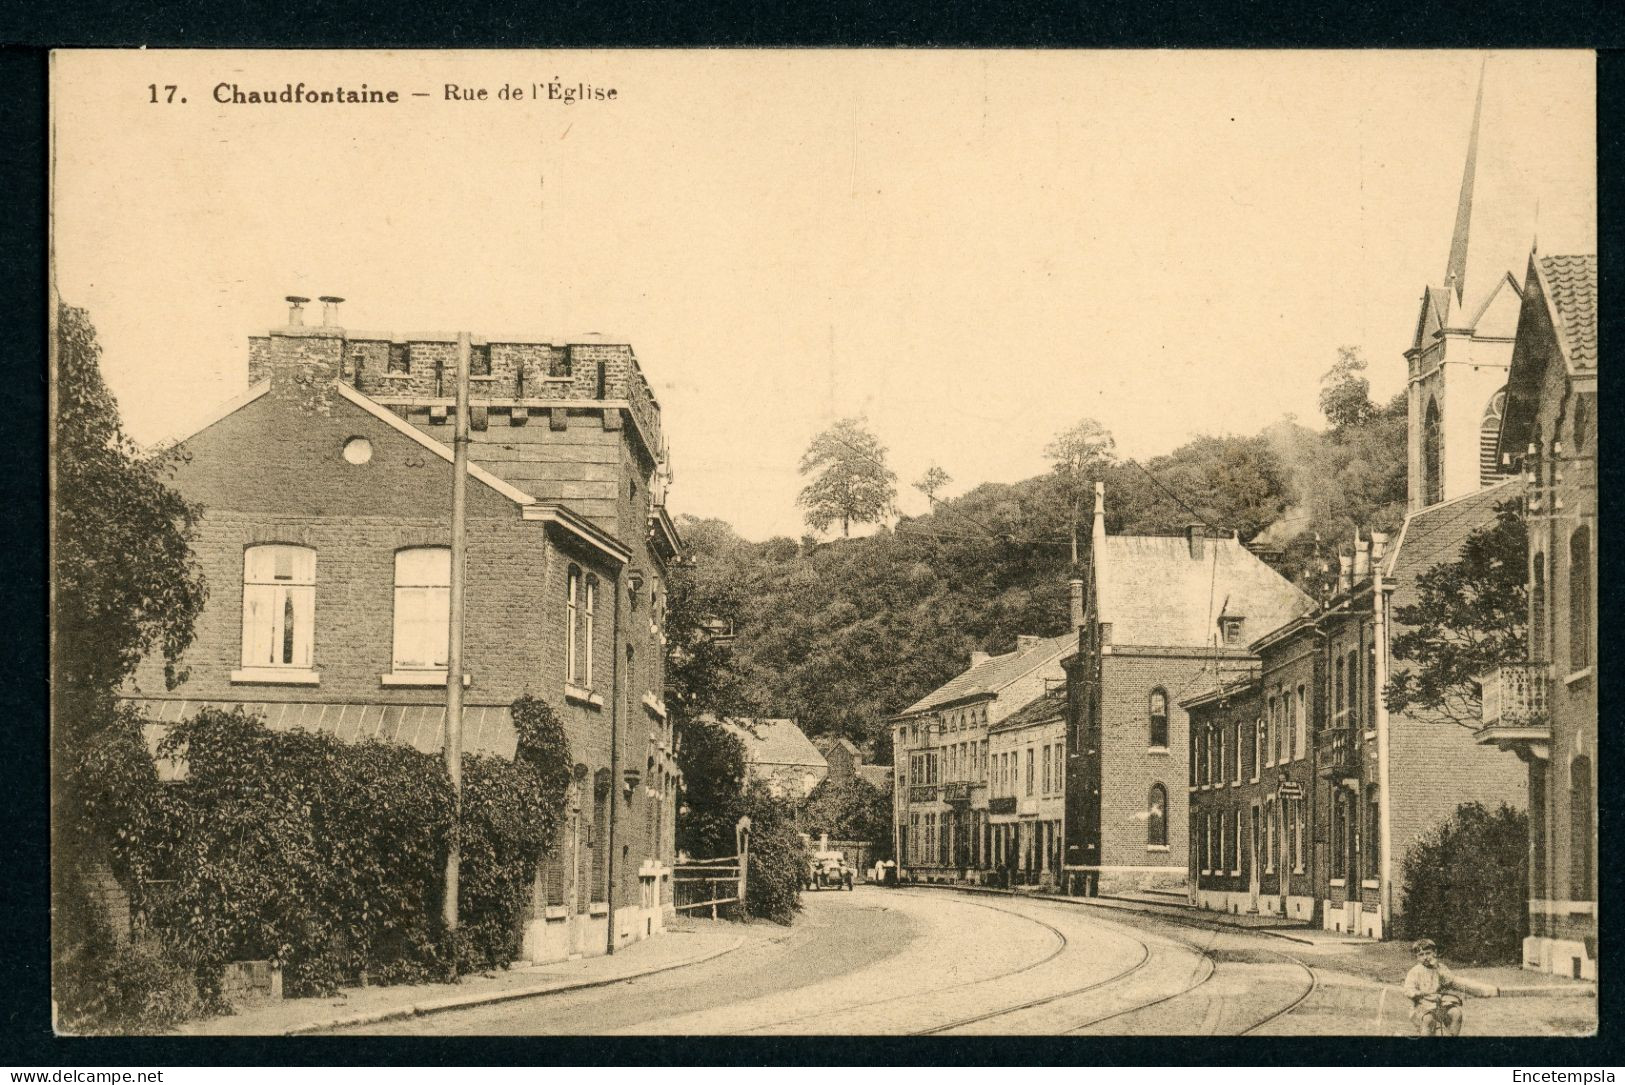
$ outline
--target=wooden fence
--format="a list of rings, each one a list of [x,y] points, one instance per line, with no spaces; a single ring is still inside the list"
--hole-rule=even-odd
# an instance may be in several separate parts
[[[709,859],[689,860],[675,864],[673,875],[674,909],[679,912],[709,909],[712,920],[718,918],[718,906],[736,905],[743,909],[747,894],[750,832],[750,818],[742,817],[736,827],[737,854]]]

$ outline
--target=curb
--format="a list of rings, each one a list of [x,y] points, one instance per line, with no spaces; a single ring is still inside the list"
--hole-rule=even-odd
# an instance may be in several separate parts
[[[306,1035],[470,1008],[606,986],[707,962],[738,949],[746,939],[741,935],[735,937],[732,943],[710,953],[654,968],[612,976],[535,988],[446,997],[403,1007],[359,1013],[291,1027],[279,1033],[285,1036]]]
[[[1455,982],[1460,989],[1477,997],[1487,998],[1538,997],[1584,997],[1595,998],[1598,992],[1594,984],[1519,984],[1498,986],[1458,975]]]

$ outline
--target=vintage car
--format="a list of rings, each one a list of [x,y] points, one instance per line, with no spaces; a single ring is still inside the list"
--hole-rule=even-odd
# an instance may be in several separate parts
[[[842,854],[838,851],[821,851],[815,853],[810,861],[804,887],[808,890],[828,888],[852,890],[854,882],[854,872],[846,863]]]

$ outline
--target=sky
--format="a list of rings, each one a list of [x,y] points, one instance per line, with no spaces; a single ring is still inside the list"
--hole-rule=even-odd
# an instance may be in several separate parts
[[[1085,416],[1104,423],[1122,455],[1149,459],[1204,433],[1250,434],[1287,415],[1318,426],[1317,382],[1345,344],[1362,349],[1377,396],[1400,390],[1423,287],[1443,282],[1480,69],[1485,87],[1468,290],[1506,271],[1521,282],[1531,243],[1546,253],[1595,252],[1595,60],[1589,52],[822,52],[307,52],[63,51],[53,57],[53,271],[61,300],[89,309],[128,431],[143,442],[179,435],[247,386],[247,337],[285,322],[285,294],[344,296],[340,324],[369,331],[453,330],[572,339],[591,333],[631,343],[660,403],[674,471],[671,511],[725,519],[747,538],[802,534],[797,459],[815,434],[839,417],[861,415],[888,449],[904,514],[925,512],[926,499],[907,485],[936,463],[953,477],[945,495],[1042,473],[1049,439]],[[217,95],[296,85],[396,90],[397,104],[219,104]],[[550,100],[549,83],[616,90],[614,99]],[[448,100],[446,85],[487,92],[484,100]]]

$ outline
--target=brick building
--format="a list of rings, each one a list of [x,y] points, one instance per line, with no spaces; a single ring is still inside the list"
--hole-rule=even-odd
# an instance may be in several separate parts
[[[990,825],[990,866],[998,872],[998,883],[1054,887],[1059,884],[1064,813],[1066,698],[1064,682],[1060,682],[1000,722],[989,725],[988,818]]]
[[[966,670],[891,719],[895,759],[894,814],[894,847],[901,877],[928,880],[985,880],[993,867],[989,788],[989,729],[1063,678],[1060,660],[1076,643],[1072,634],[1049,638],[1021,635],[1014,651],[997,656],[975,651]]]
[[[1104,528],[1104,488],[1097,484],[1088,571],[1087,602],[1074,652],[1064,660],[1068,691],[1063,872],[1069,892],[1090,894],[1137,887],[1185,886],[1187,870],[1188,791],[1178,781],[1188,763],[1189,731],[1180,698],[1256,660],[1246,646],[1254,631],[1275,629],[1308,610],[1312,601],[1233,538],[1213,538],[1199,525],[1178,536],[1108,536]]]
[[[1319,643],[1313,617],[1304,615],[1270,632],[1249,645],[1259,665],[1183,702],[1190,719],[1189,773],[1190,819],[1188,873],[1193,904],[1204,909],[1311,919],[1314,902],[1311,803],[1314,787],[1311,739],[1319,706]]]
[[[1483,677],[1481,742],[1517,752],[1526,767],[1530,810],[1529,934],[1524,943],[1524,966],[1595,980],[1597,967],[1597,683],[1599,642],[1596,604],[1597,536],[1596,384],[1597,376],[1597,257],[1530,255],[1498,449],[1504,464],[1518,466],[1528,540],[1529,653],[1527,661],[1501,668]]]
[[[670,911],[676,768],[663,699],[666,571],[680,544],[664,508],[665,461],[657,406],[627,345],[558,345],[522,338],[472,340],[465,633],[465,751],[512,757],[516,739],[508,705],[525,692],[548,700],[564,719],[575,765],[564,827],[537,880],[524,931],[523,955],[534,961],[605,952],[612,924],[617,945],[654,933]],[[183,442],[188,457],[173,479],[175,490],[204,507],[194,551],[211,587],[179,689],[165,691],[158,660],[145,661],[127,694],[163,726],[209,705],[240,705],[262,714],[271,728],[327,731],[347,740],[376,737],[438,752],[443,742],[456,336],[368,334],[328,324],[305,326],[296,301],[287,325],[249,340],[250,388]]]
[[[723,727],[739,737],[744,746],[748,782],[760,783],[776,796],[798,803],[806,799],[827,777],[830,768],[824,756],[793,719],[783,718],[724,719]]]

